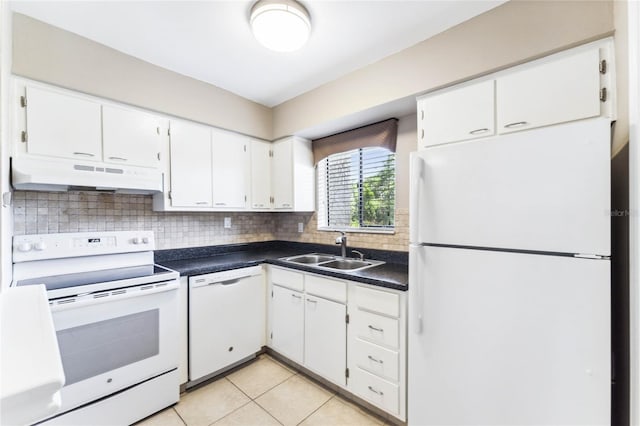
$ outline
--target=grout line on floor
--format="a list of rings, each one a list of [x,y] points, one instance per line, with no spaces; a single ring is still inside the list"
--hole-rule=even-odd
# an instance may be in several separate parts
[[[251,401],[253,401],[253,399],[231,380],[227,377],[229,376],[225,376],[224,379],[228,381],[230,383],[244,395]]]
[[[299,422],[296,424],[299,425],[304,422],[304,421],[310,417],[319,410],[330,401],[334,398],[335,398],[336,394],[334,393],[331,397],[316,409],[304,418]]]
[[[182,417],[179,412],[175,409],[175,405],[172,407],[171,408],[176,414],[184,425],[187,426],[187,424],[185,420]]]
[[[211,426],[234,413],[252,402],[254,401],[250,400],[241,406],[235,409],[222,417],[217,419],[208,425],[209,426]]]

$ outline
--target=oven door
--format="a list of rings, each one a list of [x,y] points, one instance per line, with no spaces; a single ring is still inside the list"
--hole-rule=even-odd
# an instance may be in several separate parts
[[[178,363],[177,343],[178,339],[178,280],[112,290],[50,301],[66,381],[61,393],[62,406],[58,414],[142,382],[176,368]]]

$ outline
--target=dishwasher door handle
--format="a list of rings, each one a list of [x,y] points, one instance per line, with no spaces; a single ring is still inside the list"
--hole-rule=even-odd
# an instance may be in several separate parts
[[[217,282],[216,284],[226,285],[230,285],[238,283],[241,279],[245,278],[249,278],[247,277],[238,277],[238,278],[226,280],[226,281]]]

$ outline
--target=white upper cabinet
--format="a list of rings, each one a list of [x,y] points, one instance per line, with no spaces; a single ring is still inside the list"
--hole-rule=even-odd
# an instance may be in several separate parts
[[[211,128],[181,121],[171,121],[170,135],[171,175],[171,188],[170,197],[172,206],[181,207],[212,207],[212,159]]]
[[[159,167],[160,127],[160,119],[156,116],[136,110],[117,107],[109,105],[102,105],[103,145],[104,162],[155,168]]]
[[[26,94],[27,111],[26,124],[27,153],[47,156],[79,159],[91,161],[101,161],[102,147],[100,104],[81,98],[49,90],[33,87],[26,87]]]
[[[225,209],[245,209],[247,202],[247,198],[250,175],[250,162],[248,149],[249,141],[247,137],[234,133],[216,129],[212,129],[212,144],[213,158],[212,162],[213,184],[213,207]]]
[[[264,141],[253,139],[251,143],[251,208],[257,210],[267,210],[271,208],[271,143]]]
[[[294,160],[293,158],[294,142],[293,138],[287,138],[273,143],[272,150],[273,154],[272,163],[272,183],[273,205],[274,209],[293,209],[293,195],[294,182],[293,178]]]
[[[497,106],[497,125],[498,133],[505,133],[597,116],[601,115],[600,84],[600,56],[599,49],[591,49],[551,60],[499,77],[496,82]]]
[[[419,146],[423,147],[487,136],[495,134],[494,123],[494,80],[489,80],[440,93],[418,100],[418,130]]]
[[[273,143],[272,174],[272,181],[273,207],[277,210],[302,211],[313,211],[315,207],[315,177],[311,141],[297,137],[287,137]]]

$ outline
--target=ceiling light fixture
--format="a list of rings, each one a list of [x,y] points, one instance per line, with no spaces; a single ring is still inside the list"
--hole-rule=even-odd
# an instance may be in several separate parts
[[[299,49],[307,42],[311,29],[310,17],[308,11],[301,4],[294,0],[259,0],[253,5],[250,15],[250,24],[254,35],[261,44],[269,49],[280,52],[291,52]]]

